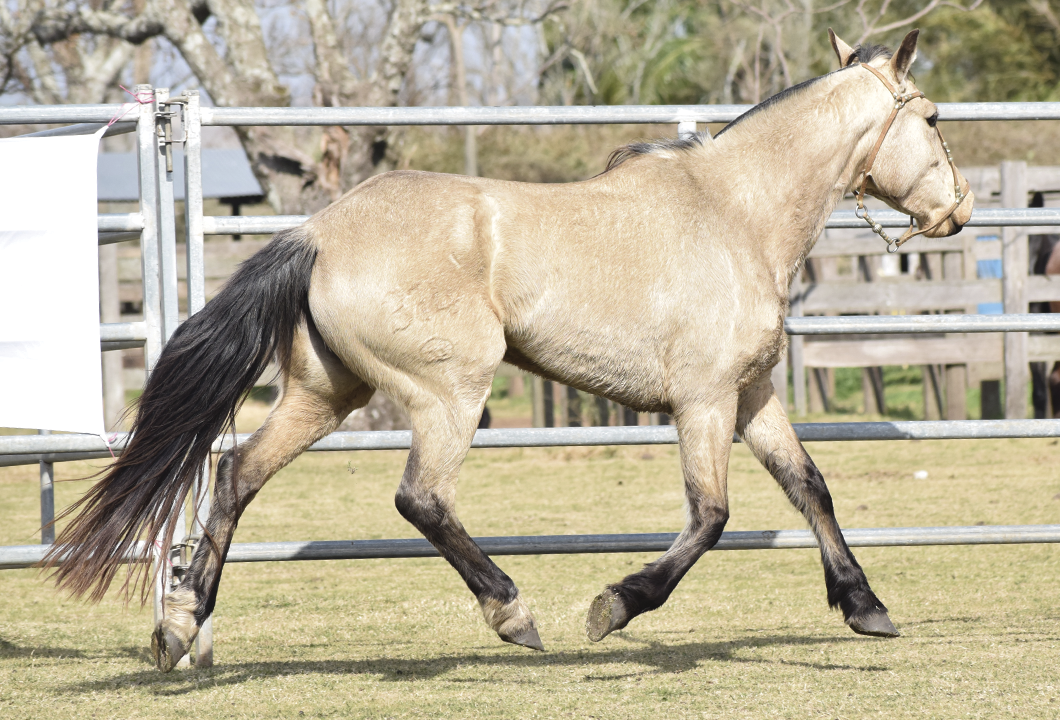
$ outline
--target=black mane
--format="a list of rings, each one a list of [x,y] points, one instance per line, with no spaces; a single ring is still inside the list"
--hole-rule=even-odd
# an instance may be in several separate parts
[[[665,138],[652,141],[632,143],[618,148],[611,153],[603,173],[607,173],[632,157],[663,151],[687,151],[704,145],[704,133],[698,132],[678,138]],[[715,137],[719,136],[747,118],[805,90],[828,75],[809,79],[784,90],[768,98],[727,124]],[[890,59],[894,53],[884,45],[863,45],[859,44],[854,49],[846,64],[841,70],[882,57]]]
[[[608,172],[632,157],[670,150],[687,151],[704,145],[704,133],[699,132],[676,138],[664,138],[646,142],[637,142],[620,147],[613,151],[609,157],[604,173]]]
[[[808,80],[781,91],[755,106],[726,125],[716,136],[719,136],[737,124],[760,111],[768,108],[779,102],[800,92],[827,75]],[[890,49],[882,45],[870,45],[864,46],[859,44],[854,49],[845,66],[841,70],[863,63],[867,63],[879,57],[890,58],[893,54]]]
[[[870,45],[864,46],[859,44],[854,49],[846,64],[846,68],[857,63],[867,63],[877,58],[881,57],[889,59],[893,56],[893,52],[885,46],[881,45]]]

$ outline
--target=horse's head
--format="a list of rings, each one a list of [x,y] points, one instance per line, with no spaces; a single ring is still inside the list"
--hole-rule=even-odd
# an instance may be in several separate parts
[[[918,29],[906,36],[897,52],[888,57],[886,53],[867,53],[850,47],[829,29],[830,39],[842,67],[861,65],[868,77],[866,86],[871,87],[872,107],[879,107],[880,123],[869,134],[867,141],[873,143],[866,159],[854,176],[854,192],[877,197],[888,205],[915,218],[920,229],[915,233],[910,229],[897,244],[921,232],[929,237],[944,237],[958,233],[971,216],[974,198],[966,180],[953,163],[940,131],[936,127],[938,116],[937,107],[917,89],[909,70],[916,56]]]

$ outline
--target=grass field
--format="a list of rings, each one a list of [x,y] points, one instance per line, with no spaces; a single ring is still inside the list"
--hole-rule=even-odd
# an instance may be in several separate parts
[[[602,588],[652,558],[648,554],[498,558],[534,608],[547,652],[542,654],[503,644],[486,628],[476,604],[452,569],[437,559],[246,564],[227,567],[215,616],[216,668],[159,674],[149,659],[150,610],[125,609],[115,596],[94,607],[68,601],[30,570],[0,573],[0,718],[308,717],[885,718],[1052,718],[1060,716],[1060,547],[1042,546],[861,549],[857,555],[904,637],[884,641],[855,636],[826,605],[819,561],[810,549],[709,553],[687,576],[667,605],[596,645],[584,638],[583,621],[589,603]],[[831,485],[839,521],[846,527],[1060,523],[1060,479],[1057,441],[813,444],[809,448]],[[683,519],[676,447],[471,451],[461,480],[460,513],[472,535],[673,531]],[[411,537],[416,534],[393,509],[392,497],[405,455],[399,452],[306,455],[268,484],[244,516],[235,541]],[[731,530],[804,528],[775,485],[742,446],[735,447],[730,466]],[[38,516],[36,467],[0,468],[0,545],[34,543]],[[60,483],[56,505],[63,506],[85,490],[85,482]],[[90,473],[89,462],[58,465],[60,479]],[[252,424],[264,411],[256,404],[244,412]],[[928,480],[913,480],[916,470],[927,470]]]

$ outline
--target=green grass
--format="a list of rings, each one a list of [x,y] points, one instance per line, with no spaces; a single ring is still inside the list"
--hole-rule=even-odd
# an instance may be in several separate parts
[[[302,717],[895,718],[915,717],[1050,718],[1060,715],[1058,576],[1060,548],[1042,546],[867,548],[855,552],[904,637],[889,641],[854,636],[826,605],[819,561],[810,550],[718,552],[703,557],[664,606],[596,645],[583,636],[584,613],[595,594],[653,556],[626,554],[497,558],[531,602],[548,652],[540,654],[500,643],[486,627],[474,600],[453,570],[437,559],[234,564],[226,569],[215,617],[217,667],[161,674],[153,669],[146,649],[151,626],[150,610],[124,610],[115,596],[94,607],[64,599],[30,570],[3,572],[0,611],[0,718]],[[808,446],[831,485],[839,521],[846,527],[1060,523],[1060,479],[1056,441],[1002,440],[986,442],[824,443]],[[673,531],[683,524],[682,496],[676,447],[475,450],[466,459],[459,496],[460,517],[473,535]],[[404,452],[306,455],[270,482],[244,515],[235,541],[415,537],[391,504]],[[730,462],[731,530],[804,528],[804,523],[743,446],[737,445]],[[0,468],[0,545],[34,542],[38,515],[36,468]],[[84,491],[86,483],[69,481],[57,487],[61,507]],[[58,465],[60,479],[89,473],[91,463]],[[916,470],[928,470],[928,481],[913,480]]]

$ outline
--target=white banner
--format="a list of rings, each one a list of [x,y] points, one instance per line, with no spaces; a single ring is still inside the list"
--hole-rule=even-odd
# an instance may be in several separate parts
[[[42,138],[13,138],[0,140],[0,427],[39,429],[104,434],[99,322],[96,162],[101,130],[94,135]]]

